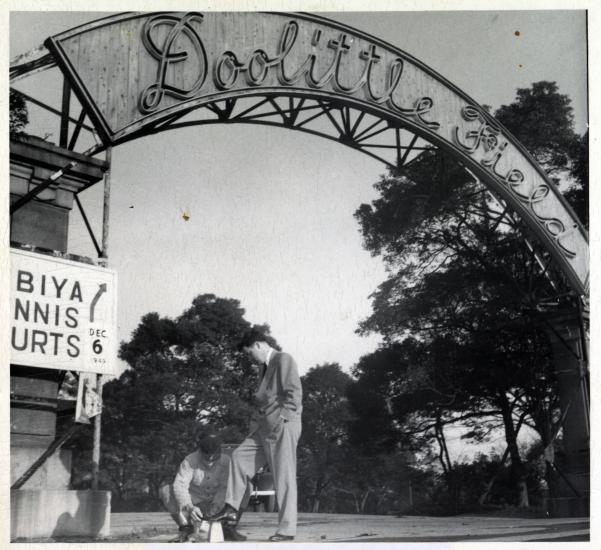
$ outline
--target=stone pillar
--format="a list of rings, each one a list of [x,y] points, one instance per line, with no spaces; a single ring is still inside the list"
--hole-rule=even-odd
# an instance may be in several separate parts
[[[67,253],[69,213],[73,207],[74,194],[101,180],[108,165],[103,161],[85,156],[59,147],[35,137],[25,137],[10,140],[10,198],[11,204],[51,176],[55,172],[73,161],[78,163],[72,170],[60,178],[40,194],[13,214],[10,221],[11,242]]]
[[[11,485],[36,461],[53,441],[56,435],[57,397],[60,371],[51,369],[42,369],[11,365],[10,393],[11,399],[10,421],[11,433],[10,443],[11,449]],[[24,485],[23,489],[68,489],[70,481],[71,467],[71,452],[61,449],[48,459],[45,463]]]
[[[585,337],[582,332],[580,312],[573,310],[558,312],[549,319],[552,327],[549,331],[554,357],[555,371],[558,383],[561,411],[565,417],[563,423],[563,452],[555,455],[555,462],[562,475],[558,476],[557,494],[549,499],[549,512],[554,517],[579,517],[588,516],[590,512],[590,454],[589,439],[590,435],[589,378]]]
[[[26,136],[10,140],[10,198],[11,204],[72,161],[78,162],[73,170],[64,175],[34,199],[12,214],[10,222],[11,246],[67,256],[69,214],[73,207],[75,193],[101,180],[108,164],[59,147],[35,137]],[[11,484],[15,482],[43,453],[55,438],[60,371],[11,364],[11,410],[10,414],[11,434]],[[59,449],[18,491],[12,491],[11,500],[15,505],[27,493],[28,505],[21,510],[28,509],[32,515],[22,518],[17,512],[22,509],[16,506],[12,519],[11,537],[16,538],[27,536],[19,526],[31,524],[36,516],[35,503],[47,506],[49,495],[53,495],[58,499],[53,513],[61,512],[59,504],[66,500],[58,494],[69,489],[71,473],[71,452]],[[100,500],[110,503],[110,495],[105,496]]]

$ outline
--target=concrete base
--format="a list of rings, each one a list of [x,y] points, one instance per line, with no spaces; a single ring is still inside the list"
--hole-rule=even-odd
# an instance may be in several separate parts
[[[21,488],[25,490],[67,490],[69,486],[71,475],[71,451],[66,449],[61,449],[47,459],[45,463],[31,476]],[[44,447],[33,447],[11,446],[11,485],[26,472],[29,468],[43,453],[47,449]]]
[[[24,539],[34,539],[75,536],[83,536],[95,538],[104,538],[110,535],[110,491],[24,490],[13,490],[11,494],[11,540]]]

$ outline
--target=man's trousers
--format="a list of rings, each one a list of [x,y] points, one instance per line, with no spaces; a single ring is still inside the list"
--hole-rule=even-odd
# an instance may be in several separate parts
[[[277,534],[292,536],[296,535],[297,513],[296,449],[301,432],[301,424],[300,419],[287,422],[280,421],[271,431],[267,432],[261,427],[242,442],[232,453],[225,502],[235,508],[239,509],[249,482],[256,472],[267,463],[274,478],[276,497],[279,510],[279,522]]]

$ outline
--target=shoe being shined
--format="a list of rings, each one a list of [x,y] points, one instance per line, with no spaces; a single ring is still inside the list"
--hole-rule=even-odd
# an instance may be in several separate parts
[[[180,543],[189,542],[190,538],[193,533],[193,526],[191,525],[179,526],[179,532],[178,536],[172,539],[167,542],[174,543]]]
[[[247,537],[238,531],[237,530],[235,525],[229,525],[225,524],[223,527],[224,540],[227,541],[241,542],[247,540]]]
[[[209,521],[216,522],[231,523],[236,524],[238,521],[238,514],[237,510],[230,505],[226,504],[220,511],[213,515],[206,518]]]

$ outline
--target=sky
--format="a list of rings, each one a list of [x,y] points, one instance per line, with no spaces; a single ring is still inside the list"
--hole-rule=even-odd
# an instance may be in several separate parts
[[[386,170],[380,162],[333,142],[278,128],[214,125],[161,134],[120,145],[113,150],[111,182],[109,265],[119,276],[119,338],[126,341],[142,316],[151,310],[172,318],[182,313],[199,293],[210,293],[239,300],[250,323],[268,323],[279,344],[296,358],[301,374],[317,364],[336,361],[348,370],[361,356],[374,350],[380,341],[377,335],[362,337],[355,333],[358,323],[372,311],[369,296],[386,277],[383,263],[363,249],[359,226],[352,215],[360,205],[378,197],[372,186]],[[424,62],[479,102],[496,108],[513,101],[517,89],[541,80],[554,81],[573,101],[576,131],[583,134],[587,124],[586,81],[586,16],[581,11],[327,13],[323,15],[384,39]],[[10,59],[39,45],[47,37],[105,14],[33,12],[12,13],[10,21]],[[99,184],[80,195],[98,236],[101,228],[102,189]],[[77,215],[73,214],[68,252],[93,256],[93,249]],[[46,89],[36,84],[31,91],[25,81],[16,88],[44,94]]]

